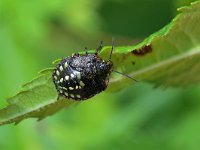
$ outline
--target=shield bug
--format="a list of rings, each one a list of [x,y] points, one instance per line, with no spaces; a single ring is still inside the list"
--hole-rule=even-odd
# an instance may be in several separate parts
[[[57,66],[54,71],[52,77],[53,77],[53,81],[57,90],[58,94],[58,100],[60,96],[64,96],[64,97],[76,100],[85,100],[90,98],[103,91],[107,88],[109,82],[109,78],[112,71],[114,71],[113,68],[113,64],[111,60],[112,54],[114,47],[114,40],[112,43],[112,47],[109,58],[108,60],[104,60],[100,57],[98,55],[100,51],[103,47],[103,42],[101,42],[97,49],[95,53],[91,54],[86,53],[84,54],[80,54],[76,53],[70,57],[67,57],[61,60],[61,61]],[[115,71],[115,72],[126,76],[134,80],[136,80],[122,73]]]

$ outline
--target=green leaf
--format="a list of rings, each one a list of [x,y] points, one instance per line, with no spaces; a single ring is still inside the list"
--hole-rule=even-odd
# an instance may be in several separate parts
[[[198,1],[189,6],[178,9],[181,13],[169,24],[159,31],[150,36],[142,42],[135,46],[126,46],[116,47],[112,57],[112,60],[114,64],[115,70],[120,71],[134,77],[141,82],[150,82],[158,86],[179,86],[192,85],[198,83],[200,80],[199,74],[200,62],[200,27],[199,29],[200,21],[200,2]],[[61,109],[75,103],[81,103],[71,100],[65,99],[57,100],[57,93],[51,77],[53,68],[50,68],[40,72],[38,77],[22,86],[22,89],[16,96],[12,97],[7,100],[9,104],[6,108],[0,110],[0,124],[17,123],[26,118],[34,117],[40,120],[55,113]],[[113,73],[108,89],[110,91],[121,89],[132,83],[128,78]],[[105,59],[107,59],[112,48],[108,46],[103,48],[100,55]],[[55,65],[58,61],[54,61]]]
[[[12,97],[7,100],[9,104],[6,108],[0,110],[0,124],[13,123],[13,122],[18,123],[22,120],[26,118],[33,117],[38,118],[38,120],[40,120],[47,116],[54,114],[56,112],[61,109],[74,103],[75,103],[75,101],[62,99],[58,101],[57,100],[57,92],[51,77],[52,75],[52,69],[47,69],[41,72],[40,72],[38,77],[30,82],[26,83],[22,88],[22,91],[17,94],[16,96]]]
[[[113,58],[114,63],[121,67],[121,71],[137,79],[142,82],[149,82],[155,84],[155,86],[162,86],[166,87],[171,86],[186,86],[196,84],[198,84],[200,80],[199,74],[200,72],[200,32],[200,1],[198,1],[193,3],[189,6],[178,9],[181,13],[168,25],[159,31],[153,34],[141,43],[135,46],[123,47],[118,47],[115,51]],[[119,89],[131,84],[130,80],[122,76],[118,78],[112,78],[109,90],[114,90]],[[137,51],[149,51],[148,53],[141,55],[137,55]],[[130,64],[134,61],[135,65]]]

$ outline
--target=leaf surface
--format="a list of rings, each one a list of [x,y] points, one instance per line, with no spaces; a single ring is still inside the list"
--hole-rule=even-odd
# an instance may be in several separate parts
[[[184,86],[193,85],[199,83],[200,79],[199,72],[200,74],[200,2],[198,1],[189,6],[178,9],[181,13],[175,17],[172,22],[159,31],[151,35],[142,42],[134,46],[126,46],[116,47],[112,56],[112,60],[114,64],[115,70],[125,73],[132,77],[133,77],[142,82],[149,82],[155,84],[155,86],[162,86],[166,87],[171,86]],[[22,90],[14,96],[8,99],[8,106],[0,110],[0,125],[11,123],[17,123],[26,118],[37,118],[40,120],[55,113],[61,109],[75,103],[81,103],[71,100],[65,99],[57,100],[57,93],[51,77],[54,68],[50,68],[40,72],[37,78],[23,85]],[[113,73],[108,89],[108,91],[114,91],[125,87],[132,83],[128,78]],[[108,59],[111,48],[110,46],[105,46],[100,54],[104,59]],[[54,63],[58,63],[57,59]]]

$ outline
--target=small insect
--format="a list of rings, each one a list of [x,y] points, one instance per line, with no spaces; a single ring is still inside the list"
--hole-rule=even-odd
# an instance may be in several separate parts
[[[57,66],[54,71],[52,77],[53,77],[53,81],[57,90],[58,94],[58,100],[60,96],[62,96],[76,100],[85,100],[90,98],[103,91],[107,88],[109,82],[109,78],[112,71],[114,71],[113,68],[113,64],[111,60],[112,54],[114,47],[114,39],[112,42],[112,47],[109,58],[108,60],[104,60],[98,56],[98,55],[100,51],[103,47],[103,43],[102,41],[96,50],[97,51],[93,54],[88,54],[87,50],[85,54],[81,54],[76,53],[70,57],[67,57],[61,60],[61,61]],[[134,79],[122,73],[115,71],[117,73],[124,75],[129,78]]]

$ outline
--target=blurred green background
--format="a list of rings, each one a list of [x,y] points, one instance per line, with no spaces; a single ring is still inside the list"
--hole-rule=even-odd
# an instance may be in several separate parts
[[[15,127],[13,124],[0,127],[0,149],[3,150],[61,150],[65,149],[74,150],[131,149],[144,150],[148,149],[157,150],[200,150],[200,87],[195,87],[176,89],[167,89],[155,88],[151,85],[142,82],[133,85],[116,93],[102,93],[95,97],[76,106],[65,109],[42,121],[37,123],[35,119],[27,119]],[[7,106],[6,98],[13,95],[20,89],[20,85],[34,78],[39,70],[51,66],[51,62],[55,59],[69,55],[73,52],[82,50],[86,46],[91,49],[95,48],[100,40],[104,40],[106,45],[110,45],[111,37],[115,37],[116,41],[116,45],[131,45],[142,40],[150,34],[158,30],[168,23],[176,14],[176,8],[185,5],[189,4],[192,0],[39,0],[0,0],[0,108]]]

